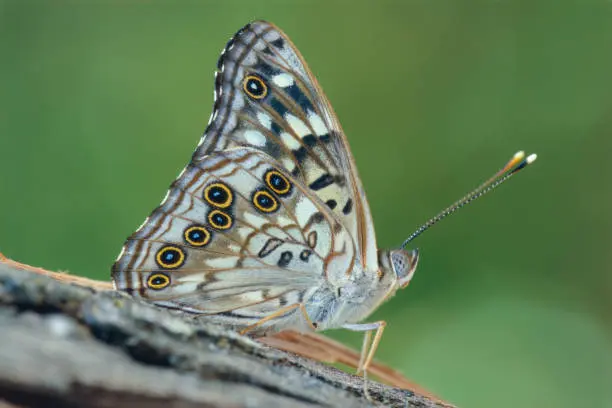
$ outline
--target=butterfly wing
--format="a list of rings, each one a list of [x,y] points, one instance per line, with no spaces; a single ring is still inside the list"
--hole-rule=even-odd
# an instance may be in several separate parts
[[[331,106],[298,50],[282,31],[268,22],[256,21],[242,28],[228,43],[219,60],[216,74],[215,103],[210,122],[194,155],[194,161],[201,160],[211,153],[238,146],[248,146],[262,151],[274,158],[334,213],[353,238],[357,245],[357,262],[361,263],[360,270],[377,271],[377,249],[371,213],[345,136]]]
[[[228,43],[219,61],[216,74],[215,103],[209,124],[188,166],[171,187],[164,201],[128,240],[113,268],[113,280],[116,287],[148,299],[160,305],[222,318],[223,322],[240,326],[250,325],[288,305],[306,304],[316,291],[331,283],[346,282],[347,278],[362,271],[373,272],[377,270],[376,248],[370,212],[343,132],[326,98],[297,50],[285,34],[271,24],[259,21],[245,26]],[[295,327],[291,324],[283,325],[274,320],[275,328]],[[316,313],[326,308],[316,301]]]
[[[306,188],[272,158],[259,150],[242,147],[212,153],[197,161],[192,161],[173,184],[163,202],[128,240],[113,268],[112,276],[116,288],[143,297],[160,305],[203,314],[221,314],[224,323],[242,327],[252,324],[286,305],[302,303],[327,280],[339,278],[328,274],[344,275],[355,260],[355,248],[351,236],[324,204],[312,199]]]

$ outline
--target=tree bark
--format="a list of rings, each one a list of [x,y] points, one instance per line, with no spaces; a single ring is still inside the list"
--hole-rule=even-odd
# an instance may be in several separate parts
[[[70,274],[61,282],[38,271],[27,270],[14,263],[0,262],[0,400],[0,407],[161,407],[362,407],[376,405],[395,407],[446,407],[451,406],[423,395],[369,381],[368,388],[373,402],[364,397],[362,378],[312,360],[266,346],[252,339],[196,319],[150,305],[109,289],[108,283],[94,281],[88,288],[70,283]]]

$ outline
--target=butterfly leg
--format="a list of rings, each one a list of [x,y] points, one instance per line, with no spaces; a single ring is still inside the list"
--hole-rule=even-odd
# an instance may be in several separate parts
[[[386,325],[386,321],[378,321],[378,322],[359,324],[346,324],[342,327],[352,331],[365,331],[363,346],[361,352],[359,365],[357,370],[357,374],[362,373],[364,380],[364,394],[368,400],[372,400],[368,390],[368,384],[367,371],[372,361]],[[374,339],[371,342],[372,332],[375,331]]]
[[[304,305],[301,303],[296,303],[282,308],[275,312],[265,317],[253,324],[240,331],[240,334],[245,334],[250,331],[255,329],[265,323],[278,317],[286,314],[294,309],[299,308],[302,314],[306,321],[313,331],[316,330],[316,326],[312,322],[308,315]]]

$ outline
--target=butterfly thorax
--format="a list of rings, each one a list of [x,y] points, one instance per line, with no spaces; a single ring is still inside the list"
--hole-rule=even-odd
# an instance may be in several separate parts
[[[319,288],[305,303],[306,312],[318,330],[342,327],[343,324],[359,322],[371,314],[376,307],[396,289],[396,280],[390,275],[380,281],[376,274],[365,274],[356,279],[352,279],[342,286],[335,286],[327,284]]]
[[[362,270],[360,274],[358,270],[347,277],[346,281],[338,286],[328,282],[315,291],[305,303],[305,308],[309,317],[319,330],[338,328],[347,323],[357,323],[368,317],[381,303],[393,296],[398,289],[406,287],[413,275],[418,261],[418,251],[406,251],[401,249],[379,251],[379,269],[375,271]]]

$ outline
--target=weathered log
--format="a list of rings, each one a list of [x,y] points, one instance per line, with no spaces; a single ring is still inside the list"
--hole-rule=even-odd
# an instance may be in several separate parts
[[[11,262],[0,262],[0,405],[19,407],[312,407],[320,406],[357,407],[373,405],[364,396],[362,378],[315,361],[269,347],[247,337],[192,317],[184,316],[150,305],[109,289],[108,283],[92,281],[85,287],[69,282],[83,283],[83,278],[67,276],[61,281],[45,275],[45,270],[31,271]],[[369,381],[369,392],[375,404],[394,407],[439,407],[450,406],[427,396]]]

